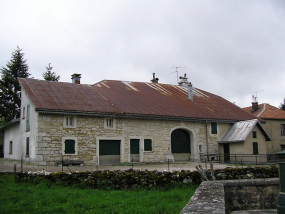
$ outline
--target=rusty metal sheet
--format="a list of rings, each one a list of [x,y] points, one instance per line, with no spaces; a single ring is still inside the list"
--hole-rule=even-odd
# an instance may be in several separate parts
[[[93,89],[90,85],[67,83],[59,82],[47,81],[25,78],[27,79],[19,79],[20,84],[27,94],[37,110],[41,109],[50,110],[68,111],[89,112],[119,113],[121,112],[108,102],[108,101],[95,91]]]
[[[35,106],[37,110],[67,111],[104,113],[128,114],[150,116],[179,117],[199,119],[220,120],[248,120],[256,118],[256,117],[244,111],[237,106],[219,96],[210,93],[197,88],[193,88],[193,100],[188,100],[188,89],[181,86],[177,86],[166,84],[161,84],[151,83],[104,80],[92,85],[79,84],[47,81],[27,78],[22,80],[20,77],[19,82]]]
[[[174,116],[193,118],[201,118],[221,120],[247,120],[257,118],[245,112],[241,108],[218,96],[196,88],[193,91],[193,101],[188,99],[188,89],[181,86],[177,86],[165,84],[148,83],[138,82],[126,82],[110,80],[105,80],[91,86],[95,89],[94,90],[103,95],[108,100],[120,109],[125,113],[149,115]]]

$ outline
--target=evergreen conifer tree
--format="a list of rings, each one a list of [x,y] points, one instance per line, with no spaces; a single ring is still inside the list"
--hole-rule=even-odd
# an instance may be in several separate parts
[[[45,80],[50,81],[58,81],[60,78],[60,76],[57,76],[55,72],[52,72],[52,70],[53,66],[52,68],[50,64],[51,64],[50,62],[49,64],[46,68],[46,72],[43,73],[43,76]]]
[[[28,72],[29,68],[24,57],[24,53],[20,52],[23,50],[17,47],[12,54],[11,61],[7,62],[6,67],[1,66],[0,71],[1,75],[0,84],[0,120],[2,124],[4,124],[16,118],[20,118],[21,101],[20,94],[21,88],[17,78],[25,78],[31,76]]]
[[[279,107],[280,109],[285,111],[285,98],[282,103],[281,102]]]

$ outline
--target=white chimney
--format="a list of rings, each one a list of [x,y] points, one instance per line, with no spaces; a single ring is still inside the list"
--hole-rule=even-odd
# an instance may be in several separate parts
[[[193,100],[193,88],[191,82],[188,84],[188,98],[191,100]]]
[[[71,75],[72,83],[80,84],[81,74],[77,74],[75,73]]]

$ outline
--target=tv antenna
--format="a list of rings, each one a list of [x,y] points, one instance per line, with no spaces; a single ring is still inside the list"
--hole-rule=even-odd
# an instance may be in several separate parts
[[[260,91],[256,91],[248,93],[248,94],[252,94],[255,93],[255,97],[253,94],[252,96],[252,100],[253,102],[257,102],[258,100],[257,93],[264,91],[262,90],[258,90]]]
[[[178,79],[178,69],[180,68],[184,68],[186,67],[175,66],[171,68],[175,68],[175,71],[170,73],[171,74],[176,72],[177,74],[177,84],[179,82]]]

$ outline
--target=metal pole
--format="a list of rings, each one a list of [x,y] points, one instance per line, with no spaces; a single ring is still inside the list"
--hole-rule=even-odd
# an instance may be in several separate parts
[[[96,166],[98,172],[99,164],[99,158],[97,156],[97,160],[96,163],[97,161]]]
[[[62,157],[62,173],[63,171],[63,155]]]
[[[170,171],[169,161],[169,157],[168,160],[168,171]]]
[[[209,162],[209,156],[208,158],[209,153],[208,148],[208,138],[207,125],[207,119],[206,121],[206,126],[205,124],[206,130],[206,142],[207,154],[207,158]]]
[[[256,156],[256,166],[257,164],[257,154]]]
[[[21,156],[21,172],[23,172],[23,153]]]
[[[14,164],[14,177],[16,183],[16,164]]]

